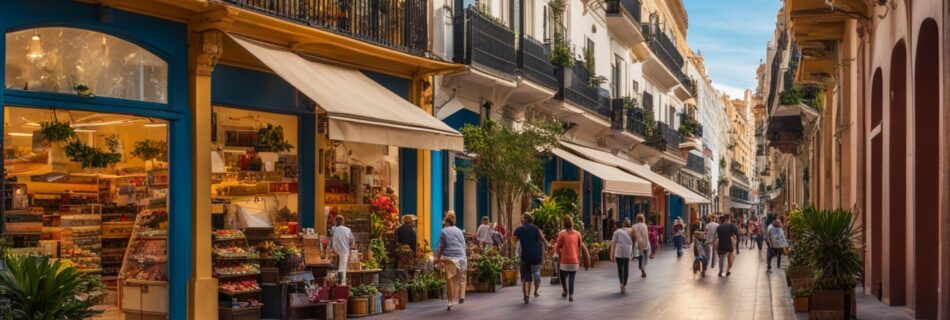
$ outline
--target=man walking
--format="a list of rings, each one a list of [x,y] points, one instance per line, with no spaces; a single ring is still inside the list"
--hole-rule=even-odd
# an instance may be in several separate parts
[[[345,220],[343,216],[337,215],[334,219],[335,226],[331,229],[332,235],[332,247],[339,259],[337,273],[340,279],[340,285],[346,285],[346,273],[349,260],[350,249],[355,246],[355,240],[350,229],[344,225]]]
[[[726,258],[728,261],[728,268],[726,268],[726,276],[731,275],[731,268],[733,265],[735,254],[735,250],[737,247],[737,240],[739,236],[739,229],[737,225],[733,223],[730,214],[725,214],[721,219],[723,223],[716,228],[716,231],[718,242],[717,252],[719,256],[719,276],[723,277],[723,268]]]
[[[519,243],[521,255],[520,260],[520,273],[522,281],[523,299],[525,304],[529,303],[529,295],[532,281],[534,284],[534,297],[539,297],[539,290],[541,282],[541,277],[540,272],[544,248],[547,242],[543,234],[538,227],[533,224],[533,216],[529,213],[522,214],[522,225],[516,228],[513,233],[513,241]]]
[[[705,250],[705,255],[714,268],[715,267],[717,254],[716,256],[715,252],[717,244],[716,230],[719,225],[716,215],[711,214],[708,218],[708,224],[706,225]]]

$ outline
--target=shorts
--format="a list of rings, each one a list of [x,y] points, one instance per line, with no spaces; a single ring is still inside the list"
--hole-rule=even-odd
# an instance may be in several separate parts
[[[524,283],[535,281],[540,281],[541,277],[541,264],[536,264],[528,262],[521,262],[520,267],[520,273],[523,284]]]

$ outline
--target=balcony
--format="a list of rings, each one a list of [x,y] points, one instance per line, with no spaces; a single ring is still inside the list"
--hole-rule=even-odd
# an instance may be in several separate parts
[[[526,79],[537,83],[552,90],[558,89],[558,82],[554,74],[555,68],[550,61],[550,55],[551,51],[549,46],[544,44],[528,35],[524,35],[521,39],[520,44],[520,49],[518,52],[518,65],[522,76]]]
[[[670,150],[678,153],[680,144],[682,141],[682,136],[675,130],[667,124],[663,122],[657,122],[656,127],[653,131],[653,135],[650,144],[655,147],[663,151]]]
[[[631,109],[627,111],[626,127],[627,131],[639,136],[644,139],[648,139],[652,134],[653,129],[649,130],[647,129],[648,127],[645,121],[646,113],[641,109]]]
[[[613,34],[617,35],[619,41],[631,47],[644,41],[643,35],[641,32],[641,5],[640,0],[606,0],[606,19],[608,24],[608,28],[613,31]]]
[[[604,90],[598,87],[593,87],[589,85],[589,80],[593,74],[584,65],[582,61],[576,61],[573,68],[560,67],[556,69],[556,76],[559,81],[559,90],[556,97],[563,100],[574,104],[601,116],[608,119],[611,117],[611,109],[610,100]]]
[[[419,0],[394,1],[360,0],[339,1],[335,0],[283,0],[279,1],[263,0],[221,0],[222,2],[267,15],[347,36],[377,45],[423,57],[428,50],[428,29],[427,18],[428,14],[427,1]]]
[[[705,175],[705,161],[703,157],[691,152],[687,154],[687,163],[686,168],[692,171],[701,175]]]
[[[499,24],[472,7],[465,9],[464,14],[456,16],[454,20],[454,58],[456,62],[470,65],[482,71],[507,80],[514,80],[517,66],[517,53],[515,49],[515,37],[513,32],[505,26]]]
[[[675,90],[676,95],[682,100],[686,100],[693,96],[690,89],[692,85],[692,81],[683,71],[685,60],[678,50],[672,39],[660,30],[659,26],[650,23],[642,24],[642,31],[646,38],[646,43],[652,54],[650,59],[645,62],[643,67],[645,75],[655,80],[667,90]]]

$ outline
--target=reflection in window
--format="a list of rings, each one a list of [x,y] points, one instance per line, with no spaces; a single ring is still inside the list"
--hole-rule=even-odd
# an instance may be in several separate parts
[[[167,90],[168,68],[165,61],[142,48],[124,40],[105,34],[81,29],[57,27],[46,27],[6,33],[6,62],[5,87],[10,89],[101,96],[161,103],[167,103]],[[77,90],[85,87],[89,90]]]

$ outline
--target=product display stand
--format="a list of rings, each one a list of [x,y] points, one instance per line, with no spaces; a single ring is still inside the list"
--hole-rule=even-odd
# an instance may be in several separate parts
[[[168,216],[166,212],[157,210],[140,213],[137,217],[123,265],[120,271],[122,287],[120,299],[120,306],[125,315],[125,319],[166,319],[168,307],[167,262],[167,227]]]
[[[261,297],[262,289],[257,281],[261,271],[258,265],[249,262],[258,259],[257,253],[249,249],[247,238],[244,233],[238,230],[219,230],[213,234],[213,255],[215,271],[215,275],[219,280],[219,319],[225,320],[244,319],[250,320],[260,319],[263,305]],[[247,266],[247,272],[231,272],[240,270]]]

